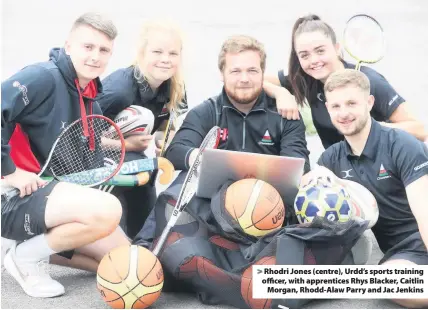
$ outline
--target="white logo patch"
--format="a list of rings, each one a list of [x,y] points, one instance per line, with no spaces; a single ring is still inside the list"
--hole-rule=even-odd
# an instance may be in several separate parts
[[[317,99],[322,102],[325,102],[325,95],[322,93],[318,93],[317,95]]]
[[[415,171],[417,171],[427,166],[428,166],[428,161],[420,165],[415,167],[414,170]]]
[[[22,98],[25,106],[27,106],[29,104],[29,100],[27,94],[27,90],[26,86],[20,84],[20,82],[16,81],[13,82],[13,87],[15,87],[19,89],[22,94]]]
[[[349,178],[354,177],[349,173],[354,169],[350,169],[345,171],[340,171],[345,174],[343,177],[344,178]]]
[[[389,106],[392,105],[393,102],[397,99],[398,99],[398,94],[394,96],[388,103]]]
[[[30,220],[30,216],[29,214],[25,214],[24,230],[26,231],[28,235],[33,235],[35,234],[31,231]]]

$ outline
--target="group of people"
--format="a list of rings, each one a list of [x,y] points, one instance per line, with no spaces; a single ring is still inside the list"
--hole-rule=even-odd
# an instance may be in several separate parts
[[[208,131],[216,125],[223,129],[219,149],[304,158],[306,162],[302,184],[311,178],[331,172],[339,178],[348,178],[363,185],[375,195],[380,211],[378,223],[372,229],[384,254],[381,264],[428,264],[428,225],[422,220],[428,217],[428,210],[424,205],[428,183],[428,150],[423,142],[428,136],[421,122],[411,115],[408,105],[380,73],[363,66],[361,72],[354,70],[353,64],[343,61],[333,28],[313,14],[297,19],[292,31],[292,47],[287,74],[282,70],[274,77],[265,76],[266,54],[262,43],[247,35],[232,36],[225,41],[219,53],[218,64],[224,85],[219,95],[199,104],[188,112],[165,154],[177,170],[187,170],[194,160],[197,150]],[[114,72],[101,82],[100,78],[113,52],[117,31],[112,21],[99,14],[87,13],[75,20],[64,47],[51,50],[50,61],[29,65],[2,83],[2,158],[2,181],[20,190],[20,195],[8,200],[2,199],[2,237],[17,241],[5,255],[4,266],[28,295],[36,297],[54,297],[65,293],[64,287],[49,276],[44,267],[48,262],[95,272],[101,258],[113,248],[133,242],[139,245],[153,237],[154,218],[153,212],[142,222],[155,204],[156,192],[151,184],[126,190],[120,189],[107,193],[98,189],[54,181],[47,183],[37,176],[55,140],[67,124],[79,118],[83,108],[90,114],[103,114],[112,119],[127,106],[137,105],[150,109],[156,119],[151,135],[136,135],[124,139],[128,160],[140,157],[153,139],[158,151],[171,110],[187,107],[182,71],[182,37],[177,27],[167,22],[148,22],[142,28],[137,57],[132,65]],[[319,166],[311,171],[303,121],[298,108],[306,104],[310,106],[314,124],[326,150],[318,161]],[[405,299],[395,301],[407,307],[428,306],[428,299]],[[122,215],[122,201],[126,206],[128,230],[124,232],[119,225]]]

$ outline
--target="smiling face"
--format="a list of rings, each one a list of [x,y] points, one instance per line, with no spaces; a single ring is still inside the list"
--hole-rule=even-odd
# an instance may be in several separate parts
[[[113,41],[105,34],[87,25],[80,25],[71,32],[70,36],[65,45],[65,51],[70,57],[80,83],[81,87],[85,87],[90,81],[100,76],[104,72],[112,54],[113,46]]]
[[[148,34],[145,44],[140,52],[138,61],[139,67],[144,76],[152,87],[158,87],[163,82],[169,79],[175,75],[181,63],[181,49],[182,45],[179,37],[171,31],[165,30],[151,30]]]
[[[261,66],[261,58],[259,52],[248,50],[237,53],[227,53],[225,56],[225,62],[222,74],[222,78],[224,83],[224,88],[226,93],[232,101],[238,104],[247,105],[255,102],[262,90],[263,80],[263,72]]]
[[[333,125],[345,136],[353,136],[359,134],[366,126],[370,117],[370,112],[374,103],[374,97],[355,85],[349,84],[348,85],[334,89],[325,93],[327,101],[326,103]]]
[[[295,50],[302,68],[305,73],[314,78],[323,82],[327,79],[330,74],[343,66],[339,58],[340,52],[339,45],[332,42],[331,38],[327,36],[321,31],[313,31],[311,32],[304,32],[296,36],[295,41]]]

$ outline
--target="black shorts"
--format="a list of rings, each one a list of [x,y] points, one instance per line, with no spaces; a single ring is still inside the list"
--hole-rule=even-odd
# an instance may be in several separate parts
[[[48,199],[47,196],[49,196],[53,189],[59,182],[54,180],[49,183],[32,194],[23,198],[16,196],[7,201],[2,198],[1,205],[1,236],[8,239],[19,241],[24,241],[41,234],[45,233],[47,229],[45,221],[45,212]],[[65,251],[58,254],[67,258],[71,258],[74,251]]]
[[[23,241],[38,235],[45,233],[47,229],[45,221],[45,215],[46,205],[48,200],[47,196],[49,196],[53,189],[58,183],[57,181],[52,181],[32,194],[23,198],[16,196],[7,201],[2,198],[1,205],[1,221],[2,225],[1,230],[1,235],[6,238],[19,241]]]
[[[381,264],[387,261],[399,259],[407,260],[419,265],[428,265],[428,254],[427,249],[421,237],[420,232],[415,232],[389,249],[379,263]]]

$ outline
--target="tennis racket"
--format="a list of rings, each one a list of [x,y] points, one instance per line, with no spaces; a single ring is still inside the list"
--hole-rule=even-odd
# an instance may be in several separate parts
[[[370,16],[365,14],[353,15],[347,22],[343,35],[343,44],[344,48],[349,55],[357,61],[355,69],[360,71],[361,63],[373,64],[379,61],[384,57],[386,49],[386,42],[383,29],[377,20]]]
[[[84,118],[79,119],[73,122],[63,130],[54,143],[43,167],[38,175],[47,174],[60,181],[65,181],[75,183],[84,186],[94,186],[105,183],[120,171],[124,159],[125,151],[125,145],[123,136],[118,126],[111,120],[101,115],[89,115]],[[11,187],[2,187],[2,197],[9,199],[19,194],[19,190]],[[104,169],[104,173],[94,174],[84,172],[100,168]],[[67,176],[79,174],[79,177],[73,178]]]
[[[157,257],[167,238],[169,233],[176,223],[182,212],[196,193],[197,185],[200,171],[198,169],[201,163],[203,154],[205,149],[217,148],[220,138],[220,129],[218,126],[214,126],[209,132],[206,136],[201,145],[198,153],[194,162],[190,168],[186,176],[184,183],[182,187],[171,217],[157,242],[153,252]]]

